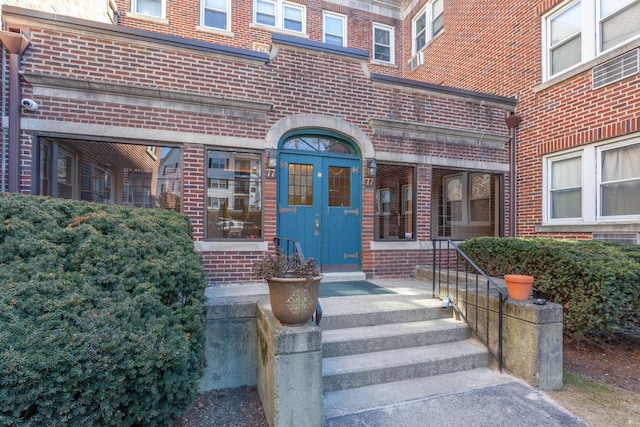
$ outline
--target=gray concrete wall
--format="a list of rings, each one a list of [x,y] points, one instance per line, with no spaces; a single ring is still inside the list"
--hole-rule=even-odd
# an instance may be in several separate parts
[[[268,301],[266,286],[250,286],[241,287],[211,287],[207,289],[206,341],[205,346],[205,356],[207,363],[200,385],[200,392],[221,389],[257,385],[257,357],[258,351],[257,338],[256,305],[259,300]]]

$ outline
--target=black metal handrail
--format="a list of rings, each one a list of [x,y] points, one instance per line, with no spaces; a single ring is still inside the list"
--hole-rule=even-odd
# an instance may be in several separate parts
[[[292,266],[292,262],[304,262],[305,258],[301,247],[298,241],[290,238],[274,237],[273,241],[278,254],[281,254],[287,258],[287,265]],[[319,326],[322,316],[322,310],[319,299],[316,299],[316,308],[314,318],[316,325]]]
[[[450,239],[444,240],[433,239],[432,243],[433,251],[432,276],[433,280],[432,291],[435,297],[436,285],[441,296],[446,285],[446,292],[443,301],[443,306],[450,304],[456,312],[469,326],[476,337],[482,342],[497,361],[500,372],[502,372],[503,364],[503,307],[508,298],[508,294],[506,290],[498,286],[492,278],[488,276]],[[494,329],[491,320],[490,300],[492,296],[498,298],[497,341],[497,349],[492,349],[490,342],[490,332]],[[484,334],[480,330],[480,318],[483,310],[486,315]],[[455,281],[455,294],[452,295],[452,281]],[[470,316],[470,310],[475,310],[474,314]],[[461,300],[461,294],[464,290],[464,296]],[[483,299],[485,304],[480,307]],[[486,286],[480,283],[486,281]]]

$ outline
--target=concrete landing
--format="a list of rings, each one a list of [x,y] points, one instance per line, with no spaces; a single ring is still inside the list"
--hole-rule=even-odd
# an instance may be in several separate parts
[[[483,371],[478,374],[487,378],[478,382],[488,381],[489,384],[474,388],[472,382],[465,384],[465,378],[458,378],[461,382],[459,390],[396,404],[386,404],[373,409],[358,412],[355,405],[340,404],[339,399],[347,400],[345,396],[336,395],[325,399],[325,420],[322,427],[351,427],[356,426],[379,427],[422,427],[426,426],[487,427],[589,427],[586,423],[556,404],[545,395],[522,382],[504,374],[497,374],[498,382],[492,385],[492,375]],[[375,395],[396,393],[400,395],[423,391],[428,385],[409,383],[401,385],[390,385],[389,390],[371,390],[365,398],[375,399]],[[500,383],[500,378],[506,382]],[[443,385],[437,384],[438,389]]]

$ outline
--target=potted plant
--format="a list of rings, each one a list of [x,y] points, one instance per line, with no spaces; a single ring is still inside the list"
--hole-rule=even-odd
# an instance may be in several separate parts
[[[275,317],[283,324],[294,326],[306,324],[315,312],[318,295],[319,284],[323,276],[320,274],[314,258],[303,259],[299,254],[287,255],[278,250],[273,254],[269,254],[262,259],[254,263],[253,269],[254,277],[267,280],[272,311]]]
[[[510,299],[524,301],[528,300],[530,295],[533,284],[534,278],[533,276],[517,274],[505,274],[504,277],[507,287],[508,294]]]

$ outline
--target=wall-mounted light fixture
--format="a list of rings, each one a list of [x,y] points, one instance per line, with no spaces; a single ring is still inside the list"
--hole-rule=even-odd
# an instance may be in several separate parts
[[[275,168],[277,165],[277,151],[275,150],[269,150],[267,153],[267,164],[269,168]]]
[[[377,165],[375,161],[376,160],[371,159],[373,160],[368,160],[367,165],[368,171],[368,175],[372,177],[375,177],[376,175]]]

